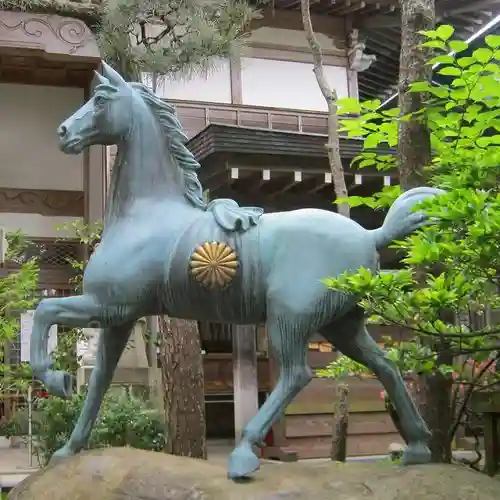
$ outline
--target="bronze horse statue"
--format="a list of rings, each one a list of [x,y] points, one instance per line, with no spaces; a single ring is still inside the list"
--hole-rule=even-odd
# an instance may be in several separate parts
[[[140,83],[128,83],[105,63],[91,98],[58,128],[61,151],[76,155],[90,145],[118,145],[108,197],[102,239],[85,269],[82,296],[42,299],[35,313],[30,355],[35,375],[53,395],[68,396],[72,388],[72,376],[52,369],[46,346],[51,325],[102,328],[95,367],[90,378],[84,406],[68,442],[54,456],[71,456],[84,448],[117,365],[137,318],[165,314],[173,317],[236,324],[267,323],[269,339],[280,367],[279,383],[244,431],[242,439],[229,457],[228,474],[231,478],[247,477],[260,466],[251,446],[261,444],[270,428],[291,401],[312,380],[306,357],[310,337],[317,331],[347,356],[367,366],[377,375],[396,408],[409,443],[403,457],[407,464],[429,462],[429,431],[409,395],[398,369],[384,354],[366,331],[364,314],[355,297],[327,289],[321,279],[364,267],[376,271],[377,251],[423,226],[427,217],[413,209],[423,198],[437,195],[441,191],[431,188],[412,189],[397,198],[380,229],[367,230],[352,220],[329,211],[308,209],[266,214],[259,208],[241,207],[233,200],[221,199],[205,203],[196,171],[200,166],[185,145],[187,140],[173,108]]]

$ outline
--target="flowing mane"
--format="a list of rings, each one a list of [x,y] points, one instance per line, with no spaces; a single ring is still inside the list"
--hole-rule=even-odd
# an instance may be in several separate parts
[[[188,139],[184,132],[176,114],[175,108],[159,97],[145,85],[140,83],[129,83],[140,95],[144,101],[151,109],[162,129],[168,147],[182,172],[184,180],[184,195],[193,205],[205,211],[208,205],[203,198],[203,189],[196,172],[200,165],[186,146]]]
[[[200,165],[186,146],[188,140],[177,117],[174,107],[159,97],[145,85],[140,83],[130,83],[129,85],[136,90],[152,111],[164,133],[166,143],[183,175],[184,183],[184,195],[192,205],[202,210],[211,212],[219,225],[227,231],[244,232],[255,226],[263,213],[263,209],[256,207],[240,207],[236,201],[229,199],[217,199],[208,203],[203,199],[203,189],[196,172]]]

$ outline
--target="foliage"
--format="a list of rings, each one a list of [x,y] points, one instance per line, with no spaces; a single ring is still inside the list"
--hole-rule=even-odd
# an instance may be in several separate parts
[[[155,410],[141,399],[135,396],[130,391],[122,390],[120,392],[112,391],[105,396],[99,417],[93,429],[87,448],[98,448],[110,446],[126,446],[162,452],[164,444],[164,431],[162,422]],[[81,393],[73,396],[69,399],[63,399],[55,397],[41,398],[35,401],[33,418],[34,450],[42,464],[46,464],[54,452],[66,443],[75,425],[83,404],[85,394]]]
[[[0,10],[38,12],[80,18],[96,32],[103,57],[126,77],[137,80],[142,72],[154,72],[160,75],[183,74],[210,68],[215,59],[230,56],[235,52],[251,20],[258,17],[258,12],[250,6],[246,0],[216,0],[209,2],[194,0],[164,2],[159,0],[119,0],[115,2],[83,2],[67,0],[0,0]]]
[[[0,422],[0,436],[2,436],[8,438],[19,435],[20,434],[19,430],[19,426],[18,426],[16,421],[15,420],[11,420],[9,421],[4,421]]]
[[[52,359],[54,364],[54,368],[66,371],[73,374],[77,372],[81,359],[77,352],[77,346],[80,341],[86,341],[82,328],[73,328],[58,337],[57,347],[52,354]],[[99,221],[91,224],[87,224],[80,219],[77,219],[61,226],[58,229],[69,233],[75,236],[81,244],[86,246],[90,251],[98,244],[103,227],[103,223]],[[81,288],[84,269],[88,261],[88,257],[81,260],[68,258],[68,262],[73,268],[75,273],[70,281],[75,287],[75,291],[80,292]]]
[[[75,290],[81,292],[82,281],[84,271],[91,253],[95,247],[99,244],[104,225],[102,221],[98,221],[86,224],[83,220],[78,219],[61,226],[59,229],[67,231],[78,239],[80,244],[87,247],[89,254],[87,257],[81,260],[73,259],[68,259],[68,261],[75,271],[75,275],[70,282],[75,285]]]
[[[19,315],[23,312],[34,307],[38,300],[38,282],[39,268],[36,259],[25,259],[24,254],[27,243],[26,237],[20,231],[7,234],[8,247],[6,254],[6,261],[19,263],[19,268],[8,273],[0,279],[0,392],[2,396],[10,392],[25,393],[31,380],[31,367],[26,364],[12,365],[5,361],[5,347],[17,339],[20,333],[20,326]]]
[[[497,168],[500,163],[500,88],[499,83],[500,36],[487,35],[483,47],[469,48],[465,42],[451,39],[453,27],[441,26],[436,30],[423,32],[424,46],[434,48],[437,54],[426,63],[436,66],[441,82],[416,82],[409,91],[425,93],[425,107],[412,115],[425,121],[431,133],[433,160],[426,168],[428,183],[446,190],[444,195],[425,201],[416,208],[429,214],[429,224],[420,231],[393,245],[402,255],[403,268],[397,271],[377,274],[367,269],[324,280],[330,288],[357,295],[368,314],[376,321],[397,326],[412,333],[420,341],[404,342],[388,353],[404,372],[415,374],[440,373],[455,380],[453,402],[458,405],[457,420],[461,418],[471,391],[494,387],[498,382],[498,375],[491,369],[500,355],[498,346],[500,327],[488,321],[489,311],[500,309],[498,290],[500,274],[500,193]],[[372,149],[397,146],[398,140],[398,123],[410,117],[401,115],[399,109],[380,109],[380,101],[358,102],[352,99],[339,100],[340,113],[359,113],[359,117],[342,121],[343,130],[351,137],[362,137],[365,151],[353,161],[358,168],[373,167],[382,170],[394,168],[399,160],[389,152],[380,155]],[[400,193],[399,187],[389,187],[371,198],[353,197],[337,201],[380,209],[388,207]],[[322,374],[331,376],[360,370],[341,357]],[[450,443],[457,426],[456,421],[450,429]],[[443,354],[456,361],[443,364]]]
[[[149,72],[161,75],[183,74],[208,68],[213,62],[213,58],[223,58],[233,54],[239,40],[241,40],[249,23],[257,14],[248,4],[246,0],[216,0],[209,2],[194,0],[164,2],[157,0],[118,0],[106,9],[98,31],[100,44],[104,54],[104,58],[113,64],[117,70],[127,77],[137,79],[141,72]]]
[[[421,363],[419,359],[425,359],[429,369],[430,363],[426,360],[434,358],[435,354],[426,346],[413,342],[405,342],[397,341],[389,337],[384,337],[383,341],[385,348],[386,357],[392,361],[400,370],[404,377],[409,377],[421,373],[425,363]],[[316,372],[319,377],[340,379],[348,377],[356,377],[361,378],[374,375],[371,371],[363,365],[354,361],[341,353],[337,358],[328,365],[325,369],[321,369]]]

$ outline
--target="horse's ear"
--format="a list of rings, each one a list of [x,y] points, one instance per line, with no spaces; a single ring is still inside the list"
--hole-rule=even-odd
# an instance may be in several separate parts
[[[121,75],[110,66],[103,61],[102,64],[103,71],[102,72],[104,77],[108,79],[110,83],[118,87],[122,86],[126,84],[125,80],[121,77]]]
[[[94,71],[95,78],[98,84],[110,85],[110,83],[108,79],[96,71]]]

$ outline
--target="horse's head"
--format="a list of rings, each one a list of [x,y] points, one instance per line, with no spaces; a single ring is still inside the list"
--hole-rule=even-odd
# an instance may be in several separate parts
[[[134,109],[138,103],[142,103],[142,100],[133,87],[126,82],[118,73],[104,62],[102,75],[96,72],[97,84],[94,88],[92,97],[77,111],[62,123],[58,129],[61,150],[68,154],[78,154],[86,147],[97,144],[104,145],[111,145],[116,144],[123,138],[127,136],[131,126]]]

